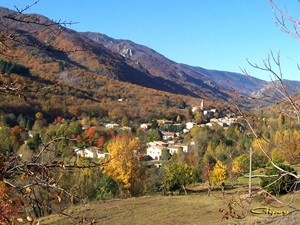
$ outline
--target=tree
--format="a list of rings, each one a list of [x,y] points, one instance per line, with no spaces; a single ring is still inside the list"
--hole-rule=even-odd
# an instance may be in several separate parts
[[[234,160],[232,164],[232,172],[235,174],[242,174],[248,171],[249,171],[249,161],[250,163],[249,155],[247,154],[243,154],[234,159]]]
[[[164,148],[162,149],[162,153],[160,159],[161,160],[169,160],[171,158],[171,154],[169,153],[168,149]]]
[[[16,145],[16,141],[14,140],[10,134],[10,132],[9,128],[1,128],[0,131],[0,154],[7,155],[13,153],[14,147]]]
[[[102,176],[101,174],[99,181],[98,180],[98,185],[96,199],[106,200],[115,197],[119,191],[119,184],[111,178],[111,177],[104,174]]]
[[[203,111],[197,110],[196,110],[194,114],[195,114],[195,122],[198,124],[200,124],[206,121],[205,117],[202,112]]]
[[[109,155],[109,159],[106,163],[108,164],[103,167],[103,172],[107,175],[111,177],[117,182],[121,183],[123,187],[125,196],[137,196],[140,192],[142,188],[142,181],[141,179],[143,175],[143,167],[140,163],[137,157],[137,152],[139,149],[139,141],[135,138],[128,134],[125,135],[121,136],[120,135],[113,138],[108,145],[107,148]]]
[[[153,131],[148,131],[147,134],[147,142],[151,142],[161,140],[161,133],[157,130],[151,130]]]
[[[278,127],[282,128],[281,127],[285,124],[285,117],[281,112],[278,119]]]
[[[228,177],[227,166],[222,163],[223,162],[218,161],[217,162],[213,170],[209,175],[210,182],[213,184],[224,183]]]
[[[128,126],[129,124],[129,120],[127,116],[125,116],[127,115],[123,116],[121,124],[123,126]]]
[[[182,100],[180,103],[179,109],[180,108],[181,109],[185,109],[187,106],[186,102]]]
[[[170,107],[171,103],[169,99],[168,99],[166,100],[165,101],[165,105],[168,107]]]
[[[92,144],[95,139],[96,131],[97,130],[93,127],[90,127],[89,129],[84,132],[86,141],[88,142],[86,143]]]
[[[278,147],[272,150],[272,154],[276,155],[281,157],[281,159],[286,161],[290,164],[292,165],[300,162],[300,131],[296,130],[288,129],[290,130],[278,131],[276,132],[274,136],[274,144]]]
[[[176,122],[179,123],[181,122],[181,118],[179,114],[176,119]]]
[[[39,146],[42,142],[41,141],[40,135],[37,133],[38,134],[34,134],[33,137],[28,139],[27,144],[29,148],[33,151],[37,151]]]
[[[156,129],[158,127],[158,123],[156,119],[155,119],[151,121],[152,126],[151,127],[152,129]]]
[[[103,147],[105,143],[105,138],[102,136],[100,136],[97,140],[97,146],[99,149],[103,149]]]
[[[191,183],[195,180],[195,175],[193,171],[192,167],[191,167],[185,163],[170,163],[165,169],[165,175],[162,181],[162,186],[168,191],[173,191],[178,189],[181,188],[184,190],[185,194],[187,194],[186,190],[186,186]]]
[[[21,126],[16,126],[12,128],[11,127],[10,134],[13,138],[16,141],[20,143],[22,143],[25,139],[26,135],[25,133],[25,129]]]

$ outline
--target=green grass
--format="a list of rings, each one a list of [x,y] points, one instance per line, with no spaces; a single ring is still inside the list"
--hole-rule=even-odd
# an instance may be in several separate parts
[[[160,196],[162,195],[104,201],[98,201],[83,205],[73,206],[66,210],[65,213],[71,214],[72,218],[77,218],[76,221],[83,217],[86,225],[95,218],[96,224],[133,225],[137,225],[141,224],[146,225],[162,225],[205,224],[209,225],[216,224],[272,224],[276,220],[280,219],[286,222],[277,224],[297,224],[300,216],[296,213],[290,215],[287,223],[286,217],[266,215],[254,215],[249,212],[253,207],[262,206],[266,206],[271,201],[270,198],[259,195],[253,198],[250,204],[246,198],[248,191],[246,188],[240,187],[236,189],[226,190],[224,198],[219,190],[212,191],[210,196],[207,196],[205,189],[198,188],[198,192],[184,196]],[[73,224],[69,217],[61,215],[53,215],[40,219],[40,224]],[[292,207],[300,209],[300,194],[294,194],[293,196],[287,195],[279,198],[285,203],[290,202]],[[236,215],[240,215],[244,219],[238,219],[230,218],[228,221],[221,218],[229,211],[228,204],[234,202],[234,207]],[[293,210],[292,208],[286,205],[276,204],[273,200],[271,208]]]

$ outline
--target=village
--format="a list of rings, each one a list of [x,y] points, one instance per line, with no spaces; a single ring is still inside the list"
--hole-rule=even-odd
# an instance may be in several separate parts
[[[197,127],[202,127],[206,126],[208,127],[219,126],[226,130],[231,124],[237,123],[238,118],[232,113],[225,116],[221,118],[215,118],[219,110],[213,108],[209,109],[205,109],[204,104],[202,99],[200,106],[195,106],[191,109],[193,113],[200,113],[208,119],[208,122],[198,124],[194,122],[189,121],[184,123],[176,123],[170,120],[157,120],[157,127],[164,127],[165,131],[160,131],[161,135],[160,140],[151,141],[147,143],[146,150],[144,154],[142,154],[139,152],[143,159],[147,161],[157,161],[161,160],[163,155],[163,151],[167,152],[164,154],[171,156],[175,153],[177,154],[179,150],[187,154],[195,145],[194,141],[192,140],[188,143],[182,143],[184,136],[188,134],[192,128]],[[79,148],[74,149],[74,151],[78,157],[91,158],[99,158],[109,159],[109,153],[101,151],[101,150],[94,146]],[[131,127],[127,127],[121,126],[116,123],[108,123],[104,125],[105,129],[116,130],[123,130],[128,132],[131,131]],[[153,128],[153,123],[143,123],[138,127],[143,131],[151,131]],[[177,131],[168,131],[168,127],[178,127]],[[86,130],[90,126],[83,126],[83,129]]]

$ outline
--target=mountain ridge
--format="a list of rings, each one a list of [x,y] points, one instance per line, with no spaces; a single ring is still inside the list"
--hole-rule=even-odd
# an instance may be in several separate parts
[[[212,101],[227,102],[232,94],[232,88],[243,95],[250,95],[260,90],[266,83],[266,82],[256,78],[249,79],[246,75],[224,71],[210,70],[199,67],[178,63],[167,58],[149,47],[135,43],[129,40],[111,38],[107,35],[95,32],[78,32],[68,28],[56,26],[55,29],[59,30],[59,35],[53,35],[52,31],[36,25],[27,26],[26,24],[21,26],[16,22],[9,23],[3,16],[16,12],[0,7],[0,23],[9,29],[11,32],[24,37],[24,43],[31,43],[23,46],[19,43],[14,43],[14,48],[8,50],[8,53],[16,54],[14,61],[29,68],[34,75],[53,82],[62,82],[68,85],[74,85],[85,90],[89,90],[102,93],[105,85],[114,82],[105,78],[136,85],[173,94],[183,95]],[[26,14],[26,18],[30,18],[47,23],[52,23],[46,17],[36,14]],[[47,45],[48,41],[51,36],[52,45]],[[50,48],[54,51],[47,52],[45,48]],[[115,86],[111,86],[113,92]],[[243,86],[239,85],[243,82]]]
[[[242,74],[226,71],[210,70],[195,66],[178,63],[167,58],[149,47],[135,43],[129,40],[121,39],[114,39],[104,34],[93,32],[82,32],[93,40],[104,45],[106,47],[113,51],[133,60],[134,62],[139,63],[153,74],[157,76],[161,76],[170,80],[177,79],[197,85],[200,82],[205,83],[209,80],[212,85],[224,88],[229,92],[232,88],[244,95],[248,95],[262,88],[266,81],[252,77],[251,79]],[[158,66],[154,68],[152,61],[154,61]],[[245,84],[242,89],[240,86],[241,81]],[[226,82],[230,82],[230,85]]]

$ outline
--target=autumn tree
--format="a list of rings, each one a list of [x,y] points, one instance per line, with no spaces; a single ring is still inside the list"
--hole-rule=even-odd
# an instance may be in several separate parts
[[[129,125],[129,121],[128,116],[124,115],[126,116],[123,116],[121,123],[122,126],[128,126]]]
[[[92,144],[94,142],[96,133],[96,129],[93,127],[91,127],[84,132],[86,141],[88,142],[86,143]]]
[[[274,139],[274,143],[277,148],[273,149],[272,152],[272,156],[276,158],[281,158],[281,159],[286,161],[290,164],[296,164],[300,162],[300,131],[298,130],[293,130],[289,129],[291,130],[277,131],[275,134]]]
[[[278,127],[280,128],[284,125],[285,121],[286,120],[284,115],[281,113],[280,112],[278,119]]]
[[[183,189],[185,193],[186,194],[187,194],[186,187],[187,185],[192,183],[195,179],[195,175],[192,168],[188,164],[184,163],[170,163],[165,169],[165,174],[163,179],[162,180],[162,187],[168,191],[173,191],[179,189]]]
[[[213,184],[220,184],[224,183],[228,177],[227,166],[222,163],[223,162],[217,161],[217,163],[215,165],[213,170],[209,175],[210,182]]]
[[[103,172],[109,176],[110,176],[116,181],[121,183],[123,187],[125,196],[136,196],[140,194],[142,189],[142,178],[144,174],[143,171],[144,167],[142,165],[139,161],[137,155],[139,148],[139,141],[135,138],[129,134],[114,137],[107,146],[107,148],[109,155],[109,159],[106,164],[103,168]]]
[[[231,170],[233,174],[239,175],[249,171],[249,167],[250,159],[248,154],[243,154],[237,157],[236,157],[232,163],[232,168]]]
[[[97,146],[99,149],[103,149],[103,145],[105,144],[105,138],[102,136],[100,136],[97,140]]]

